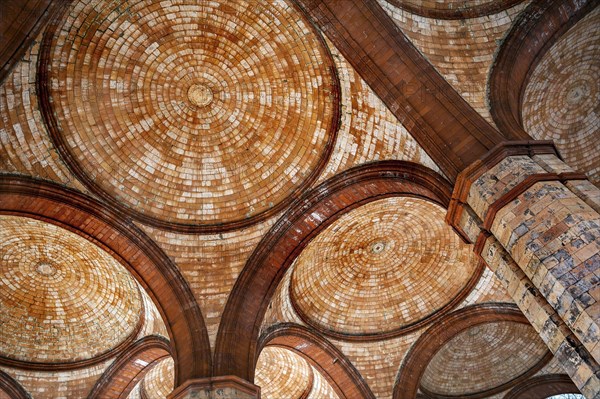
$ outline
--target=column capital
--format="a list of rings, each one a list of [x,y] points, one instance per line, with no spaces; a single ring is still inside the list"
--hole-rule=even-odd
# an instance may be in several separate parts
[[[237,376],[218,376],[218,377],[191,379],[186,381],[172,392],[167,399],[260,399],[260,387],[257,386]]]
[[[558,161],[562,161],[559,152],[552,141],[532,140],[523,140],[519,141],[509,141],[498,144],[481,158],[472,164],[459,174],[453,192],[446,218],[447,223],[468,243],[475,243],[478,239],[464,229],[463,213],[467,207],[473,183],[505,161],[509,167],[519,167],[519,165],[510,165],[506,160],[512,157],[517,161],[519,156],[531,158],[541,155],[549,155]],[[512,186],[509,190],[498,190],[486,193],[492,202],[488,202],[482,212],[474,209],[482,219],[478,226],[483,235],[489,229],[494,219],[496,212],[536,183],[542,181],[588,180],[585,175],[574,171],[564,164],[558,167],[544,164],[536,167],[524,167],[520,170],[521,176],[514,174],[507,176],[510,181],[505,181],[501,188]],[[492,180],[499,181],[498,177],[492,176]]]

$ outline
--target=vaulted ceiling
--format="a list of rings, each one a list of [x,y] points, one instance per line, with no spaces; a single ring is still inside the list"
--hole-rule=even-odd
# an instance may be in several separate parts
[[[97,0],[67,1],[31,0],[0,3],[0,30],[4,38],[0,63],[0,397],[67,398],[163,398],[188,378],[234,375],[262,387],[263,398],[526,398],[578,391],[495,277],[444,220],[457,174],[502,140],[553,140],[567,162],[600,183],[600,143],[598,97],[600,81],[600,8],[597,1],[379,0],[226,0]]]

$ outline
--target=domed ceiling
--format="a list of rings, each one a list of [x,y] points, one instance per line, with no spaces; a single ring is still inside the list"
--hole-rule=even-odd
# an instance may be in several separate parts
[[[434,396],[450,397],[462,397],[478,394],[492,390],[508,383],[539,365],[540,366],[548,350],[546,346],[535,331],[530,325],[513,322],[503,321],[487,323],[471,327],[455,336],[442,347],[431,360],[425,371],[421,381],[421,388]]]
[[[276,399],[282,397],[284,392],[286,398],[294,399],[307,398],[312,388],[314,378],[312,367],[308,364],[306,360],[286,349],[275,347],[267,347],[262,350],[257,363],[256,372],[255,383],[261,387],[261,397],[265,399]]]
[[[346,398],[345,392],[362,392],[366,398],[391,398],[405,357],[430,327],[448,327],[440,317],[469,306],[510,301],[502,284],[489,269],[482,279],[482,264],[443,220],[447,209],[433,202],[411,197],[368,198],[342,207],[333,224],[298,244],[286,230],[290,208],[305,215],[307,232],[321,214],[305,212],[296,200],[309,189],[320,195],[318,181],[342,181],[349,167],[369,169],[379,161],[394,159],[426,165],[435,175],[440,169],[412,136],[421,125],[394,112],[407,104],[390,104],[364,75],[374,74],[378,85],[388,78],[361,65],[360,55],[352,54],[329,34],[356,26],[333,27],[310,20],[297,4],[311,4],[311,0],[123,0],[80,0],[65,6],[66,14],[48,25],[45,35],[37,37],[0,88],[0,171],[4,177],[44,184],[39,178],[53,181],[69,200],[82,197],[100,207],[85,223],[104,218],[103,211],[122,217],[121,232],[130,234],[135,256],[150,252],[173,268],[163,270],[159,264],[143,264],[151,278],[165,271],[164,286],[176,286],[191,296],[171,308],[198,311],[169,324],[166,305],[155,309],[127,270],[110,254],[92,243],[106,233],[90,229],[90,240],[55,225],[28,217],[0,216],[0,360],[2,371],[21,384],[34,398],[85,397],[95,385],[113,377],[106,370],[123,360],[121,349],[132,349],[150,334],[170,335],[178,356],[139,362],[142,358],[127,358],[142,374],[129,382],[130,398],[166,398],[181,381],[252,359],[234,370],[262,387],[263,398]],[[486,101],[488,72],[502,39],[529,5],[529,0],[380,0],[333,2],[378,8],[402,39],[417,46],[424,65],[429,62],[475,110],[491,121]],[[534,138],[554,138],[569,164],[586,169],[594,179],[597,174],[597,120],[598,66],[593,36],[598,26],[598,9],[566,33],[540,60],[523,95],[523,122]],[[547,349],[529,325],[493,318],[488,322],[465,328],[422,363],[425,373],[415,384],[432,397],[503,396],[502,390],[547,360]],[[251,290],[244,292],[265,311],[253,327],[263,333],[279,324],[293,325],[317,338],[289,349],[273,346],[232,359],[219,347],[222,322],[234,284],[263,241],[276,241],[270,232],[285,234],[296,258],[279,285],[263,281],[276,296],[257,298]],[[210,335],[205,346],[186,347],[188,332]],[[375,183],[361,181],[350,189],[368,193]],[[409,86],[417,98],[420,89],[431,90],[416,79]],[[342,373],[353,390],[333,384]],[[393,78],[404,84],[407,71],[399,68]],[[409,182],[407,175],[389,171],[390,177]],[[323,349],[333,372],[323,369]],[[161,292],[148,290],[160,306]],[[376,57],[394,64],[384,51]],[[369,39],[373,29],[359,31]],[[323,210],[333,202],[320,200]],[[421,112],[435,114],[426,104]]]
[[[93,190],[116,205],[125,208],[145,222],[171,229],[203,231],[244,226],[262,216],[273,214],[316,179],[327,160],[336,135],[339,116],[339,87],[331,56],[322,39],[289,1],[278,7],[255,1],[200,2],[188,0],[165,2],[131,0],[124,2],[103,1],[76,4],[58,28],[47,52],[48,62],[47,99],[53,109],[45,114],[58,149],[76,174]]]
[[[62,228],[40,221],[22,217],[0,216],[0,343],[0,356],[18,361],[34,363],[67,363],[90,359],[107,352],[129,339],[141,327],[142,299],[136,283],[125,269],[108,254],[85,239]]]
[[[600,101],[600,47],[597,40],[600,35],[600,8],[596,7],[590,14],[580,21],[559,39],[543,56],[531,74],[523,95],[521,112],[524,126],[527,132],[535,138],[543,140],[553,140],[569,165],[586,173],[595,185],[600,185]]]
[[[422,199],[402,197],[393,197],[372,202],[346,213],[310,242],[297,259],[290,283],[290,294],[295,308],[304,321],[327,333],[346,338],[375,337],[400,331],[426,319],[455,301],[465,290],[473,278],[477,279],[477,261],[468,246],[464,245],[443,220],[444,211],[440,206]]]

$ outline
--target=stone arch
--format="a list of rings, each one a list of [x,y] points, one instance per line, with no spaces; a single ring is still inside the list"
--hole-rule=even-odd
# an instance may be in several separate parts
[[[126,398],[131,391],[155,363],[170,355],[170,345],[167,339],[156,335],[144,337],[132,344],[123,352],[118,357],[103,374],[94,386],[88,397],[89,399],[114,398]]]

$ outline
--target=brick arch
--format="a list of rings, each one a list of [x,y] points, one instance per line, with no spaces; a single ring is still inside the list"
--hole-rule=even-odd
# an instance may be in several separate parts
[[[559,394],[580,393],[580,392],[568,375],[562,374],[554,374],[550,375],[544,375],[532,378],[516,386],[509,392],[505,395],[503,399],[531,399],[544,398]]]
[[[498,0],[491,2],[467,7],[445,8],[432,5],[416,5],[419,3],[402,0],[387,0],[392,4],[397,7],[411,13],[428,18],[436,19],[457,20],[480,17],[495,14],[514,6],[522,2],[522,0]]]
[[[113,399],[126,398],[135,386],[156,363],[166,357],[170,356],[170,345],[168,340],[162,336],[154,335],[150,335],[142,338],[131,345],[123,352],[116,359],[103,374],[94,386],[87,399]]]
[[[210,376],[211,367],[211,354],[206,327],[199,307],[187,283],[173,262],[143,231],[134,225],[127,215],[113,210],[96,200],[77,191],[52,183],[29,177],[13,175],[1,175],[0,180],[0,214],[28,217],[45,221],[67,229],[82,236],[105,250],[126,267],[146,290],[156,305],[164,321],[171,339],[172,352],[176,366],[176,386],[190,378]]]
[[[8,374],[1,370],[0,371],[0,393],[5,392],[9,398],[18,399],[31,399],[31,395],[24,389],[22,385]]]
[[[361,205],[389,196],[410,196],[424,198],[447,208],[450,198],[452,185],[437,173],[421,165],[403,161],[382,161],[356,167],[337,175],[304,194],[272,228],[263,238],[248,260],[235,284],[225,308],[217,337],[214,361],[214,375],[234,375],[252,381],[256,362],[259,332],[263,317],[277,286],[292,263],[311,239],[345,213]]]
[[[458,334],[472,327],[482,324],[498,321],[507,321],[525,324],[529,324],[528,320],[520,311],[516,305],[505,303],[487,303],[472,305],[445,315],[434,323],[429,329],[425,331],[413,345],[405,357],[400,368],[393,391],[393,399],[416,398],[421,379],[430,361],[445,344]],[[553,357],[549,350],[544,357],[532,368],[525,373],[508,383],[487,391],[469,395],[464,397],[475,399],[487,397],[503,391],[525,380],[533,375],[538,371]]]
[[[375,399],[374,395],[358,371],[341,351],[320,334],[305,327],[294,323],[283,323],[271,327],[259,339],[257,358],[263,348],[267,346],[276,346],[284,348],[298,354],[305,359],[323,375],[341,399],[351,399],[356,398]]]
[[[529,135],[524,131],[520,113],[523,94],[525,90],[528,78],[543,55],[558,39],[566,31],[599,4],[597,0],[542,0],[532,2],[525,10],[509,32],[498,52],[492,66],[489,81],[489,99],[491,114],[498,128],[506,135],[525,140],[529,139]]]

